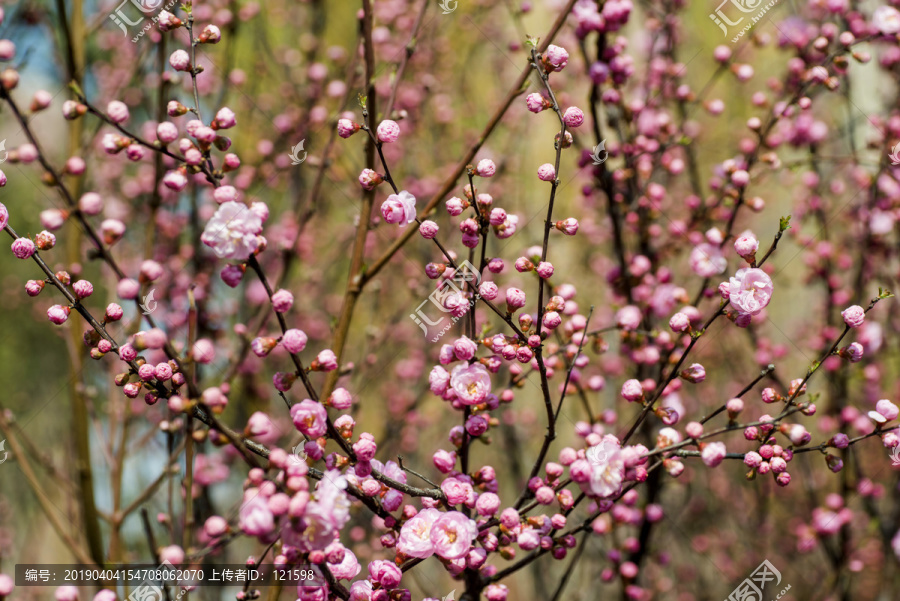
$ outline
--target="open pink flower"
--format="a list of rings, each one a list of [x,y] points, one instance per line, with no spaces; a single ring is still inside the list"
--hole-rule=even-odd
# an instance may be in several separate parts
[[[246,261],[257,249],[261,243],[259,234],[262,230],[262,220],[257,211],[253,211],[244,204],[233,201],[222,203],[214,215],[207,224],[201,237],[201,241],[212,249],[219,258],[231,260]]]
[[[437,509],[429,508],[420,512],[405,523],[401,529],[397,545],[397,549],[406,556],[424,559],[434,554],[434,546],[431,540],[431,532],[433,524],[442,514]]]
[[[264,536],[272,532],[275,526],[275,522],[274,517],[269,508],[265,498],[261,495],[257,489],[248,489],[245,494],[245,498],[250,497],[243,505],[240,510],[240,517],[239,526],[244,533],[251,536]]]
[[[761,269],[753,268],[742,268],[730,279],[728,292],[731,304],[742,314],[749,315],[756,315],[769,304],[774,288],[771,278]]]
[[[604,498],[617,494],[621,491],[625,473],[625,462],[621,450],[619,441],[613,435],[607,435],[603,440],[598,451],[592,451],[590,455],[590,462],[591,470],[590,479],[587,485],[587,491],[598,497]]]
[[[478,534],[478,529],[475,521],[466,517],[462,512],[451,511],[443,514],[434,522],[431,528],[430,539],[433,545],[435,553],[444,559],[457,559],[466,555],[472,546],[472,542]]]
[[[694,248],[691,253],[689,259],[691,269],[698,275],[705,278],[714,276],[723,273],[727,266],[727,262],[721,250],[718,246],[707,243],[702,243]]]
[[[475,405],[481,403],[490,392],[491,388],[490,376],[486,368],[480,363],[469,365],[458,365],[451,372],[450,385],[463,405]]]
[[[297,429],[304,434],[313,438],[321,437],[326,433],[327,429],[326,423],[327,419],[327,414],[325,408],[319,403],[306,398],[305,400],[291,407],[290,414],[294,424]]]
[[[404,190],[397,194],[390,195],[383,203],[381,207],[381,211],[384,218],[387,223],[398,224],[402,227],[409,223],[415,222],[416,214],[416,208],[415,210],[416,199],[413,195]]]

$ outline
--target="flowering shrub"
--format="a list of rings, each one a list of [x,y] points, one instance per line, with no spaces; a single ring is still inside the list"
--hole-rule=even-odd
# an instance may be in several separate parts
[[[70,561],[87,565],[242,563],[286,572],[310,566],[317,577],[263,590],[242,582],[236,598],[375,601],[459,599],[701,599],[725,596],[765,562],[796,599],[883,599],[899,591],[900,523],[892,502],[900,490],[894,300],[900,192],[900,116],[897,99],[900,10],[837,2],[762,7],[770,21],[721,5],[712,16],[684,3],[575,0],[532,3],[419,2],[303,3],[202,2],[141,8],[136,25],[117,6],[96,32],[79,0],[50,7],[35,3],[6,7],[0,92],[9,146],[0,185],[0,225],[11,241],[4,265],[3,374],[10,396],[0,401],[1,452],[0,559]],[[120,581],[57,587],[54,598],[110,601],[128,594]],[[61,57],[58,93],[26,59],[22,47]],[[1,564],[0,598],[27,598],[27,589]],[[54,534],[19,527],[36,506]],[[32,423],[60,412],[71,417],[43,432]],[[734,41],[708,48],[721,29]]]

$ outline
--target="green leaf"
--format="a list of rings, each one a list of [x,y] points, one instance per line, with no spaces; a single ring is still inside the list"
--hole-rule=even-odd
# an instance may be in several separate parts
[[[791,215],[787,215],[789,216],[783,217],[780,220],[780,232],[783,232],[790,228]]]

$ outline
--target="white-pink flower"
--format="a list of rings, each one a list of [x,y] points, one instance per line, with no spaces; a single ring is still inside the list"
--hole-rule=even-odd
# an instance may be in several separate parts
[[[481,363],[475,363],[471,365],[462,364],[455,367],[451,373],[450,384],[462,404],[467,405],[475,405],[482,402],[490,392],[491,388],[490,376],[486,368]]]
[[[709,243],[701,243],[692,250],[689,259],[691,269],[700,276],[706,278],[723,273],[727,266],[727,261],[719,247]]]
[[[475,521],[456,511],[450,511],[441,514],[432,525],[430,539],[436,553],[444,559],[457,559],[466,555],[471,548],[473,541],[478,534],[478,528]]]
[[[756,315],[769,304],[774,288],[772,280],[763,270],[755,268],[743,268],[736,273],[734,277],[730,278],[729,287],[729,298],[731,303],[741,314]]]
[[[621,491],[625,473],[625,461],[622,455],[619,441],[612,435],[606,435],[599,446],[591,447],[589,457],[591,468],[591,476],[588,484],[590,492],[597,497],[605,498],[617,494]]]
[[[261,243],[259,234],[262,230],[262,220],[257,211],[253,211],[244,204],[233,201],[222,203],[207,225],[201,237],[202,242],[213,249],[217,256],[224,259],[246,261],[257,249]]]
[[[881,6],[874,10],[872,18],[872,22],[879,31],[884,34],[892,35],[900,32],[900,11],[890,6]]]
[[[401,530],[397,545],[397,549],[404,554],[411,557],[424,558],[430,557],[434,552],[434,547],[430,538],[432,525],[441,516],[441,512],[433,508],[428,508],[420,512],[404,524]]]

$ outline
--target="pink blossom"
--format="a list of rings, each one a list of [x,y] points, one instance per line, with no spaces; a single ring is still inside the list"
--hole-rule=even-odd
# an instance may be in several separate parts
[[[416,220],[416,198],[411,194],[405,190],[397,194],[392,194],[385,200],[381,206],[381,211],[384,218],[387,223],[398,224],[402,227]]]
[[[626,331],[632,331],[639,328],[642,320],[642,315],[640,309],[635,306],[629,305],[619,310],[616,314],[616,322],[617,326]]]
[[[275,519],[269,508],[265,498],[259,494],[258,489],[248,489],[245,493],[245,503],[240,507],[239,518],[239,528],[246,534],[250,536],[266,536],[274,530],[275,526]]]
[[[900,32],[900,11],[893,7],[884,5],[875,9],[872,16],[872,22],[878,31],[886,35],[893,35]]]
[[[197,39],[200,43],[217,44],[221,39],[221,30],[216,26],[208,23],[203,29]]]
[[[360,125],[349,119],[339,119],[337,127],[338,133],[341,138],[348,138],[360,130]]]
[[[841,314],[846,325],[851,328],[857,328],[864,324],[865,316],[865,311],[860,305],[853,305],[842,311]]]
[[[555,45],[550,44],[543,55],[543,61],[548,71],[561,71],[567,64],[569,55],[566,49]]]
[[[107,116],[115,123],[121,124],[129,120],[129,109],[122,101],[111,101],[107,107]]]
[[[358,180],[362,187],[367,190],[371,190],[373,189],[384,181],[383,176],[370,169],[364,169],[360,174]]]
[[[419,231],[423,238],[428,239],[433,239],[437,234],[439,230],[439,226],[434,222],[430,220],[422,221]]]
[[[182,21],[171,13],[163,9],[158,16],[158,24],[160,32],[167,32],[182,25]]]
[[[708,278],[723,273],[727,266],[727,261],[717,245],[706,243],[702,243],[694,248],[691,253],[689,259],[691,268],[695,273],[701,277]]]
[[[876,405],[876,411],[884,417],[888,421],[895,419],[900,415],[900,409],[888,399],[880,399]]]
[[[368,568],[371,580],[379,584],[385,589],[392,589],[398,586],[402,578],[402,571],[392,562],[384,560],[376,560],[369,563]]]
[[[449,504],[456,505],[466,502],[472,494],[473,490],[471,485],[459,479],[453,478],[446,478],[441,484],[440,488],[446,496]]]
[[[583,124],[585,116],[582,110],[576,107],[570,107],[565,110],[563,118],[565,123],[568,127],[576,128]]]
[[[531,93],[526,98],[526,105],[529,111],[534,113],[538,113],[550,107],[550,103],[539,93]]]
[[[320,403],[306,399],[292,406],[290,412],[292,420],[296,428],[302,433],[313,438],[324,436],[327,431],[327,413],[324,407]]]
[[[276,313],[284,313],[289,311],[293,304],[294,298],[292,294],[287,290],[283,289],[280,289],[272,295],[271,302]]]
[[[243,261],[247,260],[259,247],[261,242],[259,234],[262,230],[262,221],[257,213],[250,210],[246,205],[236,202],[226,202],[221,205],[207,224],[201,237],[201,241],[212,249],[219,258]]]
[[[442,366],[434,366],[429,375],[429,387],[432,392],[437,395],[443,395],[450,383],[450,375]]]
[[[747,258],[753,257],[759,246],[759,241],[751,235],[746,234],[737,238],[734,244],[734,248],[739,256]]]
[[[495,174],[496,170],[496,165],[492,160],[488,159],[482,159],[477,165],[476,170],[477,174],[481,177],[490,178]]]
[[[311,366],[312,369],[319,371],[332,371],[338,368],[337,358],[333,351],[326,349],[319,352],[316,359]]]
[[[441,516],[441,512],[436,509],[424,509],[406,522],[400,530],[400,537],[397,542],[397,550],[406,555],[423,559],[430,557],[434,554],[434,546],[431,540],[431,528],[436,520]]]
[[[475,405],[481,403],[490,392],[491,388],[490,376],[486,368],[481,363],[475,363],[471,365],[458,365],[452,371],[450,379],[450,385],[460,402],[466,405]]]
[[[540,180],[544,181],[553,182],[556,178],[556,174],[554,165],[549,163],[545,163],[539,167],[538,172],[538,176]]]
[[[53,305],[48,309],[47,314],[49,320],[56,325],[61,325],[67,320],[70,313],[69,307],[62,305]]]
[[[179,49],[170,54],[169,63],[176,71],[189,71],[191,68],[190,57],[186,51]]]
[[[630,379],[623,383],[621,391],[622,397],[631,402],[635,402],[641,400],[643,397],[644,392],[640,381],[634,379]]]
[[[8,210],[4,204],[0,203],[0,230],[5,229],[8,223],[9,219],[9,215]]]
[[[515,288],[508,288],[506,291],[506,300],[508,311],[513,314],[518,309],[524,307],[526,300],[526,295],[522,290]]]
[[[302,352],[306,347],[308,339],[307,335],[303,331],[296,329],[288,329],[282,337],[282,344],[288,352],[295,354]]]
[[[383,120],[378,126],[376,130],[377,139],[381,142],[386,143],[392,143],[398,141],[400,134],[400,127],[395,121],[389,120]]]
[[[621,451],[620,443],[614,435],[606,435],[600,445],[601,452],[592,454],[592,459],[590,463],[590,479],[585,487],[586,491],[600,498],[606,498],[617,494],[621,491],[625,475],[625,459]]]
[[[78,589],[73,586],[60,586],[55,590],[54,595],[56,601],[78,601],[79,597]]]
[[[465,556],[471,548],[473,541],[479,532],[475,521],[456,511],[450,511],[443,514],[432,523],[430,537],[435,553],[444,559],[452,560]]]
[[[576,234],[579,227],[579,223],[577,219],[573,218],[568,218],[557,222],[556,221],[555,228],[560,231],[567,235],[571,236]]]
[[[726,448],[724,443],[718,442],[705,443],[701,453],[701,458],[704,464],[713,468],[721,464],[725,457],[726,453]]]
[[[236,124],[236,118],[234,113],[229,107],[223,107],[217,112],[213,123],[216,129],[228,129],[234,127]]]
[[[340,561],[336,563],[329,561],[327,565],[333,576],[337,579],[342,579],[349,580],[357,576],[362,569],[357,558],[351,550],[346,548],[342,548],[343,554]]]
[[[20,259],[28,259],[35,253],[35,245],[33,241],[27,238],[22,238],[20,237],[13,242],[11,246],[12,251],[15,256]]]
[[[730,280],[728,290],[730,302],[742,315],[756,315],[769,304],[773,291],[773,284],[771,279],[762,269],[752,268],[742,268]]]

